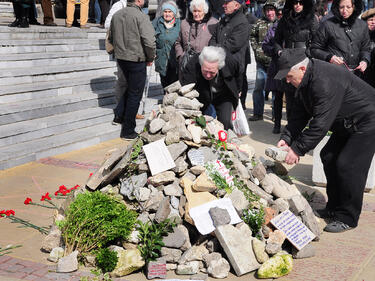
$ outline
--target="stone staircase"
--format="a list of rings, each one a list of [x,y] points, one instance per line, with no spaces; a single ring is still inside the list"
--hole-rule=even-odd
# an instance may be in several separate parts
[[[115,102],[113,91],[115,80],[116,65],[104,49],[105,30],[96,28],[85,31],[75,28],[33,26],[27,29],[10,28],[0,25],[0,169],[4,169],[42,158],[95,144],[110,139],[119,137],[120,126],[112,126],[113,113],[112,109]]]
[[[10,2],[0,2],[0,17],[14,17],[13,8],[12,3]]]

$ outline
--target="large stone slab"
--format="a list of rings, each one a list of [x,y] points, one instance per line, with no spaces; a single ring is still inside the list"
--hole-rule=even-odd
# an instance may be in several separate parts
[[[226,254],[237,276],[240,276],[247,273],[257,269],[261,267],[256,258],[252,248],[252,234],[250,228],[245,223],[241,223],[235,227],[231,225],[221,225],[215,229],[215,234]]]

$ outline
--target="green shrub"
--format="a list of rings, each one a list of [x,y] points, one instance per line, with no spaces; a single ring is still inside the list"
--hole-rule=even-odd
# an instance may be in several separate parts
[[[66,213],[66,218],[62,229],[63,237],[65,241],[66,249],[66,253],[70,253],[76,249],[82,254],[102,247],[108,243],[116,239],[127,239],[135,225],[137,214],[133,211],[127,209],[126,206],[109,196],[98,191],[82,193],[78,195],[75,201],[71,203]]]
[[[139,226],[138,228],[139,234],[138,236],[140,240],[138,247],[145,262],[152,261],[159,257],[161,248],[165,244],[161,241],[163,240],[163,236],[167,236],[169,232],[173,232],[173,227],[176,225],[167,219],[162,222],[158,224],[159,223],[153,223],[147,222],[145,223],[139,222]]]
[[[264,212],[263,208],[259,209],[254,209],[256,208],[252,209],[248,209],[243,211],[243,213],[242,218],[245,223],[248,224],[252,232],[252,235],[255,236],[257,235],[262,226],[265,221],[264,216],[265,215]]]
[[[96,259],[97,266],[100,268],[103,273],[110,272],[112,272],[115,268],[118,261],[118,257],[116,252],[111,250],[107,248],[103,248],[105,249],[101,249],[97,252]]]

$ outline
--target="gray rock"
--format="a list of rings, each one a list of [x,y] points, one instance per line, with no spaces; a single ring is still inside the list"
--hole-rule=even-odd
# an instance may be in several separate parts
[[[204,162],[206,163],[210,161],[214,161],[218,159],[218,155],[209,147],[204,146],[204,147],[199,148],[198,150],[202,152],[204,156]]]
[[[114,195],[119,193],[119,189],[118,188],[113,186],[109,184],[110,185],[108,185],[101,189],[100,190],[102,193],[110,195]]]
[[[189,172],[185,173],[183,177],[185,178],[185,177],[191,180],[192,181],[194,181],[196,178],[196,176],[188,171]]]
[[[287,154],[288,152],[281,149],[281,148],[274,147],[270,147],[265,150],[265,154],[273,159],[277,161],[284,162]]]
[[[191,99],[198,98],[199,96],[199,92],[196,91],[196,90],[192,90],[194,91],[191,91],[185,94],[184,97]]]
[[[175,160],[175,163],[176,167],[172,169],[175,173],[180,174],[187,170],[188,166],[188,164],[184,159],[184,157],[180,156],[182,157],[177,158],[177,160]]]
[[[166,122],[162,119],[158,118],[154,119],[153,119],[150,124],[149,131],[151,134],[155,134],[156,133],[162,129]]]
[[[165,186],[163,191],[166,196],[176,196],[178,197],[182,195],[183,193],[182,188],[179,186],[178,181],[174,181],[173,183],[166,186]]]
[[[132,183],[134,187],[134,189],[139,189],[137,188],[144,187],[146,185],[147,181],[147,173],[141,173],[143,174],[135,175],[131,176],[130,178]]]
[[[165,137],[165,135],[163,135],[160,133],[155,134],[151,134],[148,132],[143,132],[141,133],[140,134],[141,138],[147,143],[150,143],[161,139]]]
[[[171,211],[169,215],[168,214],[168,219],[172,222],[177,223],[175,224],[180,224],[182,223],[182,219],[179,213],[179,210],[172,208],[171,207]]]
[[[122,178],[121,183],[120,194],[126,197],[130,200],[135,200],[134,191],[144,186],[147,182],[147,173],[141,173],[143,174],[131,176],[132,177],[123,179]]]
[[[208,274],[202,273],[201,273],[194,275],[190,276],[190,280],[208,281]]]
[[[85,267],[95,267],[96,265],[96,256],[92,255],[85,255],[84,259],[84,263]]]
[[[288,174],[288,170],[281,162],[275,161],[275,165],[272,168],[273,172],[278,175],[282,176],[286,176]]]
[[[174,105],[176,108],[177,109],[192,110],[196,110],[198,111],[203,105],[196,99],[190,99],[183,97],[180,96],[175,100]]]
[[[184,96],[188,93],[192,91],[195,86],[195,83],[191,83],[183,86],[179,89],[179,93]]]
[[[185,143],[181,141],[182,142],[172,144],[167,146],[168,149],[171,154],[173,160],[175,160],[180,156],[186,151],[188,147]]]
[[[155,215],[155,216],[154,220],[158,223],[164,222],[163,221],[167,218],[171,211],[170,202],[169,197],[165,197],[161,203]]]
[[[183,234],[185,238],[185,243],[179,248],[183,251],[185,251],[190,248],[191,248],[191,245],[189,233],[188,229],[183,225],[181,224],[182,225],[178,225],[177,227]]]
[[[222,256],[219,252],[212,252],[214,253],[210,253],[203,256],[203,260],[206,266],[207,268],[209,264],[209,263],[214,260],[218,260],[223,257]]]
[[[309,243],[300,250],[297,249],[293,247],[292,252],[292,254],[293,258],[297,259],[308,258],[315,256],[315,252],[316,252],[314,245],[311,243]]]
[[[167,236],[163,237],[163,242],[165,246],[166,247],[170,248],[174,248],[178,249],[182,247],[186,242],[188,237],[187,238],[182,227],[184,226],[180,225],[173,229],[173,232],[168,234]]]
[[[146,271],[147,273],[147,279],[151,279],[158,278],[165,279],[167,275],[167,272],[166,261],[162,258],[156,261],[152,261],[148,262]]]
[[[62,235],[61,231],[57,226],[53,224],[48,235],[43,238],[41,249],[45,252],[50,253],[54,248],[59,247],[62,241]]]
[[[203,152],[198,150],[199,149],[190,149],[187,154],[187,156],[192,166],[198,166],[196,165],[203,166],[205,163],[205,158]]]
[[[180,264],[178,265],[176,270],[175,273],[179,275],[193,275],[198,273],[199,271],[199,262],[197,261],[190,261],[192,262],[188,262],[185,264]]]
[[[172,171],[166,171],[161,173],[160,173],[153,176],[148,179],[149,183],[153,185],[154,186],[158,186],[170,183],[174,181],[175,179],[175,173]]]
[[[185,264],[186,262],[193,261],[203,261],[203,256],[207,255],[209,253],[205,246],[201,245],[197,246],[194,246],[186,250],[181,257],[178,262],[180,264]]]
[[[205,167],[200,165],[195,165],[197,166],[194,166],[190,168],[190,172],[197,176],[198,176],[204,172],[205,172]]]
[[[231,220],[230,216],[227,210],[217,207],[212,207],[214,208],[210,208],[209,213],[213,221],[213,225],[216,227],[220,226],[221,225],[229,224]]]
[[[255,194],[259,196],[259,197],[264,199],[269,203],[273,202],[273,196],[264,191],[263,189],[256,185],[252,182],[251,181],[247,181],[247,187]]]
[[[221,247],[219,241],[218,242],[217,238],[213,238],[207,242],[206,247],[209,251],[209,253],[220,252],[222,248]]]
[[[231,225],[223,225],[216,228],[215,231],[216,236],[225,252],[237,276],[239,276],[252,271],[260,267],[260,265],[256,259],[251,244],[252,234],[250,228],[245,223],[241,223],[235,227]]]
[[[194,124],[191,124],[187,126],[188,131],[191,133],[193,140],[194,143],[199,144],[201,143],[201,138],[202,128]]]
[[[138,244],[140,242],[139,237],[139,231],[137,230],[133,230],[129,236],[130,237],[126,240],[131,243]]]
[[[243,192],[236,188],[231,192],[231,193],[226,195],[225,197],[229,197],[231,200],[234,207],[239,214],[242,214],[242,211],[248,208],[250,204],[249,202],[243,193]]]
[[[181,85],[179,81],[177,81],[173,83],[164,88],[164,90],[168,93],[178,92],[181,87]]]
[[[183,195],[180,196],[179,207],[179,213],[181,217],[185,214],[185,209],[186,201],[187,201],[185,196]]]
[[[148,212],[142,212],[137,218],[137,220],[142,221],[140,222],[145,223],[149,221],[150,221]]]
[[[221,258],[217,260],[211,260],[213,261],[209,262],[207,269],[208,274],[213,277],[219,279],[227,278],[230,270],[230,266],[227,260],[223,258]]]
[[[175,197],[176,196],[171,196],[170,201],[171,205],[174,209],[178,210],[179,204],[179,198]]]
[[[233,159],[233,165],[236,170],[236,171],[241,179],[246,180],[250,178],[250,176],[247,168],[237,159]]]
[[[166,135],[165,142],[166,145],[169,145],[174,143],[178,143],[180,140],[180,135],[178,131],[176,130],[170,130],[172,131],[168,131]]]
[[[48,256],[47,260],[55,263],[59,261],[58,260],[64,256],[64,249],[60,247],[55,247],[55,249],[54,247],[50,253],[49,258]]]
[[[272,256],[276,254],[282,250],[281,245],[277,243],[267,243],[265,248],[266,252],[267,253]]]
[[[181,250],[172,248],[162,247],[161,250],[161,255],[166,261],[167,262],[173,263],[177,263],[180,258],[181,258],[182,252]]]
[[[168,121],[162,129],[162,133],[165,134],[170,131],[173,130],[179,132],[179,128],[183,126],[186,130],[185,124],[184,126],[185,120],[185,118],[181,115],[183,114],[176,112],[172,112],[174,113],[170,113],[166,114],[167,116]]]
[[[150,198],[151,190],[147,188],[142,187],[134,191],[134,194],[138,202],[139,201],[146,201]]]
[[[270,174],[266,174],[265,176],[260,183],[264,191],[268,193],[268,194],[272,194],[273,190],[276,185],[278,185],[278,180],[274,177],[278,177],[277,176],[271,173]]]
[[[177,112],[181,113],[185,118],[192,118],[197,117],[202,115],[202,112],[199,110],[180,109],[177,109]]]
[[[143,210],[148,211],[157,211],[160,203],[161,203],[164,198],[163,192],[156,189],[155,189],[153,190],[152,190],[150,195],[150,199],[148,200],[144,203],[142,203]]]
[[[167,271],[172,271],[176,269],[177,269],[177,263],[167,263],[166,265]]]
[[[284,211],[289,209],[289,204],[287,200],[286,202],[286,200],[282,198],[279,198],[274,201],[274,202],[277,207],[277,209],[278,209],[280,213]]]
[[[266,175],[266,170],[262,163],[260,162],[259,162],[253,167],[252,172],[253,177],[257,178],[260,181],[262,181]]]
[[[77,257],[78,255],[78,251],[75,251],[71,253],[71,254],[60,259],[59,260],[57,264],[56,272],[59,273],[64,273],[73,272],[77,270],[78,268],[78,261]]]
[[[269,257],[265,250],[265,243],[255,238],[252,241],[252,245],[255,256],[258,262],[262,264],[263,263],[269,259]]]
[[[163,100],[163,105],[166,106],[170,105],[174,105],[175,102],[178,96],[179,95],[175,92],[171,93],[169,93],[164,95]]]

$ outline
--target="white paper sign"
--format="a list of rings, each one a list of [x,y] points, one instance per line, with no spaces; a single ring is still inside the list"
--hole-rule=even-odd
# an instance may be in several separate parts
[[[215,230],[215,227],[209,213],[209,210],[214,207],[218,207],[222,209],[226,209],[229,214],[231,219],[230,224],[236,224],[242,222],[235,209],[230,198],[223,198],[200,205],[191,209],[190,209],[189,213],[194,222],[195,225],[200,233],[204,235],[208,234]]]
[[[271,220],[271,223],[278,229],[285,233],[287,239],[299,250],[305,246],[316,237],[314,235],[290,210],[286,210]]]
[[[152,175],[155,175],[173,168],[176,166],[170,153],[164,142],[164,138],[159,140],[143,146],[143,150],[144,150],[149,167]]]

